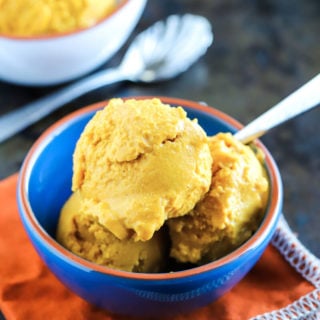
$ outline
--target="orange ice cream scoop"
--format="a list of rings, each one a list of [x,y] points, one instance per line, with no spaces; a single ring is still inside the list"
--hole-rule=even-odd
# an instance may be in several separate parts
[[[0,33],[8,35],[27,37],[56,34],[70,32],[74,30],[88,27],[93,25],[115,9],[119,1],[113,0],[58,0],[4,0],[0,0]]]
[[[169,220],[168,222],[172,244],[171,249],[171,256],[181,262],[204,263],[209,262],[227,254],[248,239],[259,226],[264,213],[269,192],[269,185],[266,173],[262,163],[261,153],[255,154],[251,148],[238,141],[229,133],[221,133],[208,139],[213,159],[212,172],[212,182],[208,193],[189,214],[179,218]]]
[[[114,99],[102,110],[97,112],[85,128],[77,144],[74,154],[73,180],[72,189],[79,192],[82,198],[80,210],[82,214],[89,215],[96,217],[98,222],[105,227],[119,239],[131,239],[145,241],[152,238],[154,232],[160,228],[168,218],[183,216],[195,207],[197,202],[202,199],[209,188],[211,181],[211,171],[212,159],[206,134],[196,121],[188,118],[186,112],[180,107],[171,107],[162,103],[159,99],[130,100]]]
[[[96,217],[89,215],[81,215],[79,211],[81,204],[81,197],[79,193],[75,191],[65,204],[60,215],[57,231],[57,240],[66,248],[77,255],[92,262],[115,269],[134,272],[144,272],[151,273],[160,271],[166,260],[168,243],[166,239],[166,235],[163,229],[155,233],[151,239],[147,241],[135,241],[131,239],[120,240],[103,226],[99,224]]]

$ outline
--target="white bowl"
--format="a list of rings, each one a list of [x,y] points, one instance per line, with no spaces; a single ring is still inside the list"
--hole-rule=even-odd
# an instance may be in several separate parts
[[[34,37],[28,38],[4,36],[0,34],[0,79],[8,82],[25,85],[38,86],[51,85],[69,81],[85,74],[97,67],[113,55],[125,42],[136,25],[144,9],[147,0],[125,0],[114,12],[92,27],[60,35]]]

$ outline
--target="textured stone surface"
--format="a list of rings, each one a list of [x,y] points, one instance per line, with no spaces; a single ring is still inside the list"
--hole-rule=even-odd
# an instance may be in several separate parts
[[[78,108],[94,102],[117,96],[140,95],[166,95],[206,102],[228,113],[245,124],[264,111],[315,75],[320,71],[320,44],[319,40],[320,24],[320,2],[316,0],[303,1],[299,0],[286,1],[282,0],[200,0],[153,0],[148,3],[146,11],[136,31],[143,29],[151,24],[156,20],[161,19],[172,13],[191,13],[204,15],[211,21],[215,35],[215,42],[206,55],[187,72],[174,80],[159,84],[145,85],[124,83],[94,91],[68,104],[62,109],[0,145],[0,179],[17,171],[30,146],[44,129],[64,115]],[[320,256],[320,219],[320,140],[318,134],[320,119],[320,109],[314,109],[308,113],[294,119],[271,131],[262,139],[274,156],[282,175],[284,187],[284,213],[291,226],[305,245],[318,256]],[[56,88],[27,88],[0,82],[0,114],[10,111],[51,91]],[[117,65],[124,50],[105,65],[105,68]]]

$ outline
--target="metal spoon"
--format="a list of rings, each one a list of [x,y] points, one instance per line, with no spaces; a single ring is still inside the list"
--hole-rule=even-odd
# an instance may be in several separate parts
[[[248,143],[260,137],[270,129],[294,117],[319,105],[320,103],[320,73],[311,80],[267,111],[251,122],[243,128],[234,134],[234,137],[244,143]]]
[[[173,15],[168,17],[166,21],[159,21],[149,28],[137,36],[128,49],[119,67],[113,69],[103,70],[69,85],[34,102],[32,102],[12,112],[0,117],[0,143],[59,108],[74,99],[90,91],[109,84],[125,80],[136,82],[150,82],[164,80],[172,78],[185,71],[199,58],[204,54],[213,41],[213,36],[210,23],[206,18],[189,14],[181,16]]]

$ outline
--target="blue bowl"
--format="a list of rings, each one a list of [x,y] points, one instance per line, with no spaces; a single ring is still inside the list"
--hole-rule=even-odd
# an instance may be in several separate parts
[[[177,272],[152,274],[127,272],[112,269],[89,262],[73,254],[56,242],[55,233],[61,208],[71,193],[72,157],[75,145],[84,127],[97,110],[105,106],[107,102],[101,102],[73,113],[59,121],[45,132],[36,142],[28,154],[21,169],[17,193],[20,215],[24,226],[35,248],[48,267],[65,286],[84,299],[91,303],[114,313],[137,316],[161,316],[187,312],[210,303],[225,293],[238,283],[254,265],[260,257],[274,234],[281,209],[283,196],[281,178],[276,164],[267,149],[258,140],[257,145],[265,152],[266,164],[271,186],[269,201],[265,216],[259,228],[252,237],[236,250],[220,259],[205,265]],[[186,110],[190,118],[198,118],[199,123],[210,136],[220,132],[233,132],[242,126],[238,122],[220,111],[195,102],[172,98],[158,97],[165,103],[175,106],[180,105]]]

